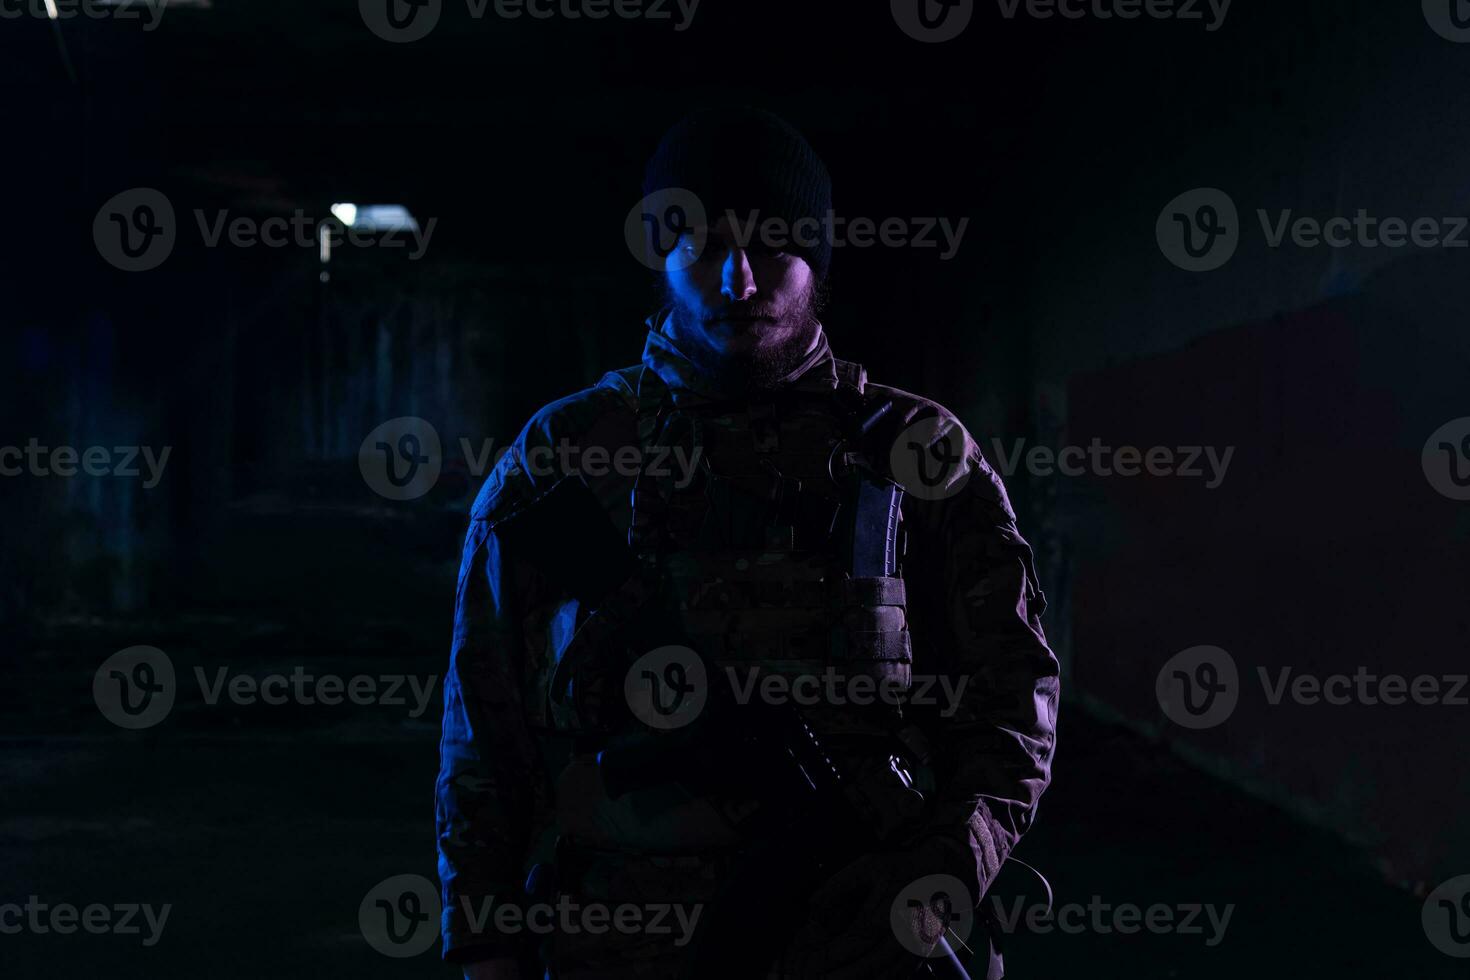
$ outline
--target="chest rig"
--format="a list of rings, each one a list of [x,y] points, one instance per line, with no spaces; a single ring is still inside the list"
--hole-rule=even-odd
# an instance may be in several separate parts
[[[696,651],[714,683],[749,683],[771,674],[830,686],[866,676],[869,693],[880,685],[898,694],[910,686],[911,659],[902,569],[901,487],[885,477],[887,457],[866,445],[866,434],[890,407],[865,396],[865,372],[856,364],[837,361],[838,389],[786,390],[738,407],[713,403],[682,409],[655,371],[643,367],[637,384],[637,429],[643,465],[632,489],[628,544],[632,573],[592,609],[581,607],[543,691],[553,728],[578,736],[616,735],[640,726],[627,710],[623,684],[632,661],[652,648],[673,643]],[[817,698],[809,709],[822,729],[839,732],[881,732],[892,726],[883,709],[858,711]],[[671,458],[694,464],[687,473],[669,465]]]

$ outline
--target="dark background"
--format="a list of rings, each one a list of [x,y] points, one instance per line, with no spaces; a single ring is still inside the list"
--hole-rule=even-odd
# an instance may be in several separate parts
[[[1006,474],[1051,601],[1045,625],[1063,664],[1064,697],[1054,785],[1018,855],[1049,873],[1060,903],[1235,904],[1224,942],[1180,935],[1019,934],[1008,948],[1012,977],[1463,976],[1463,964],[1433,949],[1419,923],[1425,894],[1470,869],[1466,707],[1268,704],[1255,668],[1441,675],[1466,670],[1469,506],[1434,491],[1420,463],[1430,433],[1470,411],[1465,250],[1267,247],[1254,212],[1445,218],[1470,212],[1470,48],[1432,32],[1417,2],[1236,0],[1219,31],[1200,21],[1006,18],[984,1],[959,39],[922,45],[899,30],[886,5],[703,0],[688,31],[667,22],[474,19],[454,0],[427,39],[396,45],[376,37],[348,1],[219,0],[167,9],[154,32],[137,19],[0,19],[5,242],[0,271],[0,445],[172,447],[160,485],[114,477],[0,477],[0,736],[0,901],[173,903],[158,946],[119,936],[0,935],[11,976],[444,976],[433,952],[400,961],[373,952],[356,928],[361,896],[389,874],[433,874],[432,799],[439,708],[208,706],[195,694],[146,732],[115,729],[91,700],[91,676],[109,654],[140,643],[163,648],[181,671],[443,674],[464,513],[479,483],[458,441],[505,443],[537,407],[637,359],[656,287],[622,241],[646,156],[671,121],[706,103],[756,103],[792,120],[829,163],[841,215],[970,218],[956,258],[914,248],[838,249],[826,322],[834,349],[881,381],[937,398],[960,416],[998,466],[993,444],[1236,447],[1226,480]],[[339,249],[324,268],[314,248],[205,247],[193,215],[324,217],[333,201],[402,204],[435,230],[421,260],[382,248]],[[1204,643],[1229,650],[1244,678],[1240,706],[1226,724],[1196,733],[1168,722],[1155,699],[1155,675],[1174,653]],[[1195,186],[1227,190],[1241,211],[1242,245],[1221,270],[1189,274],[1167,261],[1153,231],[1163,205]],[[445,475],[422,499],[386,501],[360,475],[358,444],[379,423],[408,414],[430,420],[445,443]],[[178,215],[178,245],[158,269],[126,274],[103,261],[92,222],[109,197],[137,186],[163,190]]]

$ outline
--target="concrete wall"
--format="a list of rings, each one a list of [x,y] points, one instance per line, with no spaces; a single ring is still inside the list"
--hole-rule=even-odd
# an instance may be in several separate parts
[[[1237,44],[1152,64],[1153,86],[1132,95],[1150,101],[1153,120],[1110,148],[1079,138],[1038,184],[1033,271],[1024,321],[1033,339],[1035,431],[1049,445],[1234,446],[1233,465],[1217,490],[1185,478],[1024,478],[1032,488],[1054,610],[1052,632],[1064,657],[1072,694],[1167,740],[1197,762],[1367,846],[1386,875],[1413,885],[1461,873],[1470,859],[1470,774],[1458,759],[1466,707],[1269,705],[1256,670],[1331,673],[1465,674],[1470,525],[1465,506],[1434,492],[1421,470],[1421,449],[1436,427],[1470,413],[1470,333],[1465,285],[1470,249],[1269,247],[1256,209],[1325,219],[1366,209],[1375,217],[1440,218],[1469,215],[1470,48],[1429,31],[1417,4],[1278,6],[1232,14],[1261,28],[1277,17],[1279,41],[1252,48]],[[1225,723],[1202,732],[1183,729],[1162,716],[1154,681],[1169,656],[1201,643],[1227,649],[1241,669],[1241,704]],[[1232,260],[1213,272],[1185,272],[1165,259],[1154,226],[1166,202],[1196,186],[1224,189],[1239,208],[1242,240]],[[1100,78],[1096,101],[1127,97],[1124,84]]]

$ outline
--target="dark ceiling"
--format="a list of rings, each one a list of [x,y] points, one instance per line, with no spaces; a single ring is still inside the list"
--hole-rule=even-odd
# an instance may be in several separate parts
[[[0,22],[0,121],[17,140],[4,156],[13,187],[25,189],[9,206],[47,250],[86,249],[85,230],[100,203],[122,188],[157,185],[198,204],[280,214],[298,207],[319,215],[335,200],[402,202],[419,215],[442,215],[441,233],[503,260],[529,249],[568,258],[618,249],[622,217],[636,199],[641,164],[663,128],[693,105],[732,100],[761,103],[789,117],[808,134],[832,166],[838,209],[871,214],[964,214],[1003,230],[1001,256],[1028,246],[1038,194],[1062,209],[1110,193],[1119,181],[1207,135],[1226,113],[1245,113],[1288,97],[1290,72],[1332,42],[1338,18],[1363,4],[1309,0],[1290,7],[1237,1],[1225,30],[1166,23],[1082,24],[1057,19],[1004,22],[997,4],[977,3],[973,26],[957,41],[925,46],[903,35],[885,4],[703,0],[688,31],[667,22],[538,20],[471,16],[468,0],[447,0],[437,28],[423,41],[393,45],[372,34],[353,0],[215,0],[209,8],[168,7],[152,32],[144,20],[11,18]],[[1355,77],[1368,82],[1393,59],[1390,49],[1344,53],[1361,61]],[[57,48],[57,28],[78,78],[69,79]]]

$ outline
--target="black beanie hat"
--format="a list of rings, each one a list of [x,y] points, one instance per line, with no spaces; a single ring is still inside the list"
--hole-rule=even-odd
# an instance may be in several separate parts
[[[819,233],[789,234],[786,250],[803,258],[819,280],[825,279],[830,265],[831,247],[826,220],[831,210],[831,180],[825,165],[802,135],[779,117],[761,110],[744,107],[705,109],[686,117],[668,130],[646,166],[643,189],[645,196],[675,187],[691,191],[701,203],[712,226],[727,212],[735,212],[743,225],[756,210],[762,220],[774,217],[786,220],[788,230],[805,217],[819,221]]]

